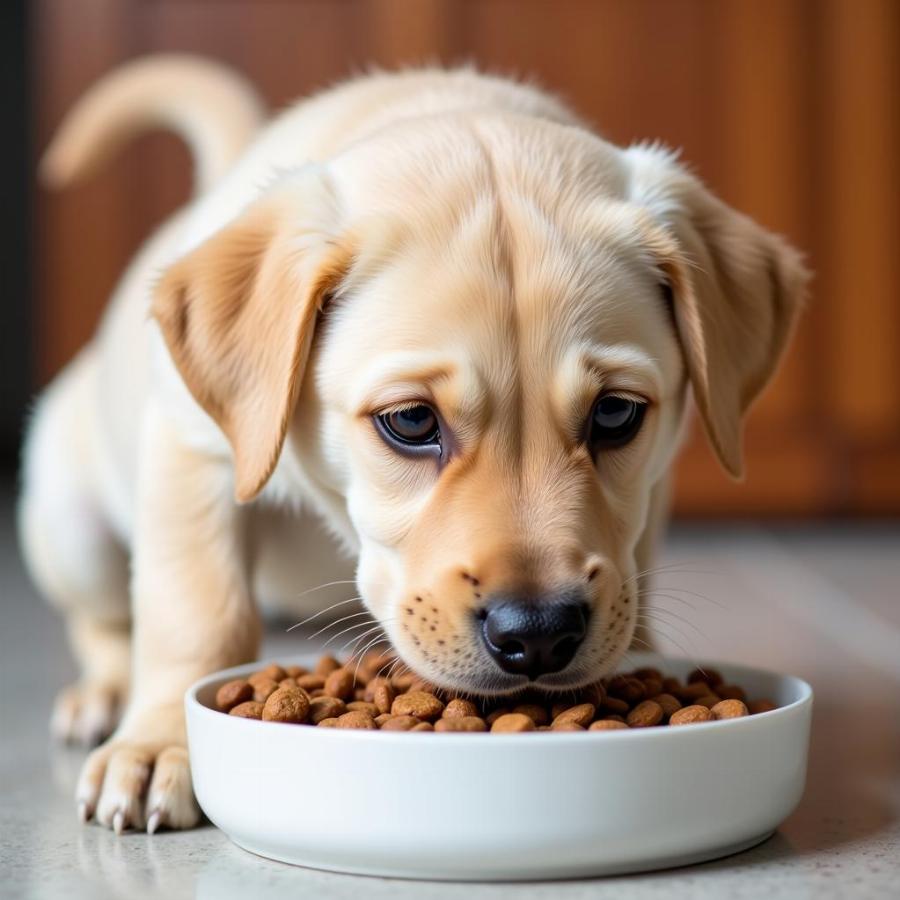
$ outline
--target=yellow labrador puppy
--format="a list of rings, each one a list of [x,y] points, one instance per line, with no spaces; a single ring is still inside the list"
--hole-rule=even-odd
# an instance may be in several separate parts
[[[115,705],[127,695],[126,712],[108,740],[88,757],[76,792],[80,815],[114,828],[190,827],[198,820],[185,748],[182,691],[200,675],[254,658],[261,633],[255,598],[319,581],[323,546],[306,516],[312,510],[354,556],[358,591],[405,661],[439,686],[489,694],[582,686],[614,668],[636,632],[639,572],[645,567],[690,392],[726,470],[741,473],[741,419],[774,370],[788,336],[806,279],[801,262],[783,242],[717,200],[665,150],[652,144],[619,149],[594,136],[559,102],[531,87],[469,71],[424,70],[362,77],[296,105],[264,127],[255,95],[231,73],[197,59],[160,58],[133,64],[100,83],[73,110],[47,154],[42,174],[56,185],[76,179],[140,128],[163,123],[183,133],[198,159],[198,197],[153,236],[126,272],[95,338],[43,394],[31,423],[20,509],[22,544],[34,579],[66,615],[84,677],[60,696],[53,721],[61,737],[89,739],[114,726]]]

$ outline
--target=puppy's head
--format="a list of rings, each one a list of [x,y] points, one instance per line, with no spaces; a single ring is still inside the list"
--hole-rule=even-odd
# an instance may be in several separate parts
[[[650,493],[672,459],[689,387],[723,466],[738,476],[742,416],[776,367],[806,279],[798,257],[781,242],[714,198],[667,153],[647,146],[620,151],[581,130],[522,117],[463,116],[395,128],[319,166],[286,178],[238,219],[175,265],[164,277],[153,306],[172,356],[192,394],[221,427],[233,447],[238,499],[249,500],[264,487],[282,453],[293,457],[305,482],[359,550],[359,590],[406,661],[440,686],[484,693],[510,692],[530,684],[555,690],[588,683],[613,668],[630,642],[639,615],[634,550],[646,522]]]

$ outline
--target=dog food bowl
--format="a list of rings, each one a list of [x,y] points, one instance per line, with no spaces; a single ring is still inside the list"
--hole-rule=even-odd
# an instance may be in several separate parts
[[[687,726],[584,733],[473,734],[386,732],[307,727],[229,717],[212,708],[217,686],[261,668],[259,663],[226,670],[199,681],[186,694],[187,727],[194,786],[201,808],[236,844],[258,855],[293,864],[357,874],[452,880],[516,880],[580,877],[641,871],[695,863],[738,852],[764,841],[798,804],[804,788],[812,698],[812,688],[801,679],[715,662],[727,681],[742,685],[751,697],[770,697],[780,708],[749,717]],[[653,665],[682,679],[697,662],[632,653],[634,666]]]

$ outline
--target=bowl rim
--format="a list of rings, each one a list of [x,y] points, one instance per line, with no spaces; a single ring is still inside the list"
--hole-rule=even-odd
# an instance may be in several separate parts
[[[758,723],[790,717],[813,702],[814,693],[811,685],[800,677],[736,663],[705,660],[699,662],[687,658],[646,653],[637,655],[640,661],[674,662],[724,669],[753,676],[765,676],[790,684],[798,698],[776,709],[745,717],[699,723],[687,728],[635,728],[590,732],[541,732],[541,740],[536,740],[533,732],[518,733],[424,732],[417,734],[406,732],[384,732],[365,729],[343,729],[308,727],[291,728],[298,736],[291,740],[347,740],[363,742],[373,741],[381,745],[395,746],[413,741],[425,740],[429,743],[463,740],[483,749],[486,741],[496,745],[498,736],[506,748],[511,741],[542,747],[549,741],[555,744],[583,743],[587,740],[691,740],[690,736],[731,729],[759,727]],[[226,720],[233,723],[225,727],[284,729],[284,723],[263,721],[227,715],[200,702],[197,695],[205,688],[266,666],[272,662],[291,665],[291,659],[308,661],[309,654],[298,654],[294,657],[268,661],[261,660],[217,671],[193,683],[184,693],[185,717],[203,720],[214,717],[211,721]]]

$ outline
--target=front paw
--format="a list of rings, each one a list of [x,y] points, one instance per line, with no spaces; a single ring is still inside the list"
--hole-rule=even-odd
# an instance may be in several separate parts
[[[145,830],[152,834],[162,826],[178,829],[194,827],[200,819],[200,811],[193,794],[187,748],[183,736],[183,726],[171,723],[173,712],[142,717],[143,724],[139,729],[133,726],[124,734],[117,734],[89,755],[83,766],[76,791],[76,800],[79,816],[84,823],[93,817],[101,825],[112,829],[118,834],[127,829]]]
[[[50,726],[52,736],[58,741],[93,747],[111,734],[119,719],[121,706],[126,690],[125,686],[91,681],[83,681],[68,686],[57,695]]]

